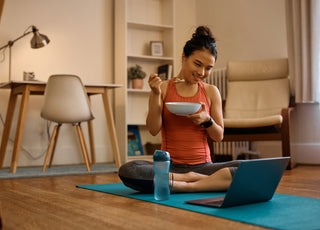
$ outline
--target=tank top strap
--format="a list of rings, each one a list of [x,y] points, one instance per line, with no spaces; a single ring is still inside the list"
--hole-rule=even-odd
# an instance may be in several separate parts
[[[205,85],[201,80],[199,83],[199,88],[203,95],[204,95],[206,102],[205,102],[209,107],[210,105],[208,98],[207,92],[205,86]]]

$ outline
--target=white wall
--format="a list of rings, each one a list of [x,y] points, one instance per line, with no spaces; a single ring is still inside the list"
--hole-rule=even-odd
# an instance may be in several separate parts
[[[113,0],[53,0],[30,0],[26,1],[20,0],[6,0],[3,11],[0,27],[0,44],[5,45],[7,41],[22,35],[29,25],[36,25],[40,32],[48,36],[51,41],[49,45],[40,49],[30,49],[31,34],[19,40],[12,48],[12,80],[22,80],[22,71],[34,71],[38,80],[46,81],[51,74],[62,73],[78,74],[85,83],[113,83]],[[28,109],[22,144],[30,153],[34,157],[30,157],[23,150],[20,154],[17,166],[30,165],[39,165],[43,164],[43,158],[33,159],[43,155],[48,143],[46,135],[46,122],[39,115],[43,97],[31,96]],[[92,105],[95,116],[94,125],[96,152],[98,162],[113,161],[112,153],[107,130],[101,98],[96,96],[92,98]],[[79,146],[76,132],[68,125],[62,128],[57,148],[57,153],[55,157],[55,164],[66,164],[83,162],[82,153],[74,146]],[[0,63],[0,82],[7,81],[8,77],[8,50],[5,51],[5,62]],[[3,118],[5,117],[9,91],[0,90],[0,113]],[[13,144],[8,144],[4,167],[10,165]],[[0,123],[0,136],[4,128]],[[13,129],[16,124],[16,118],[14,118]],[[10,137],[15,137],[12,129]],[[83,124],[85,134],[87,126]],[[0,52],[0,61],[2,56],[2,52]]]
[[[196,0],[175,0],[175,45],[176,49],[174,54],[175,62],[174,73],[177,74],[179,73],[181,66],[183,48],[186,42],[186,41],[190,39],[192,34],[196,28],[197,27],[196,20],[196,12],[195,10],[197,6],[196,4]]]
[[[285,9],[284,0],[222,0],[199,0],[197,6],[197,24],[207,24],[212,30],[217,40],[218,58],[215,67],[217,68],[224,67],[229,60],[246,60],[272,58],[287,57],[285,13]]]
[[[227,62],[231,60],[251,60],[286,57],[288,56],[287,52],[285,8],[285,0],[202,0],[197,0],[197,25],[204,24],[209,26],[217,38],[218,58],[215,68],[225,67]],[[297,163],[320,164],[320,112],[319,105],[311,104],[299,104],[291,115],[292,120],[291,125],[291,150],[293,161]],[[255,142],[252,147],[261,152],[262,156],[281,156],[281,146],[280,142]]]

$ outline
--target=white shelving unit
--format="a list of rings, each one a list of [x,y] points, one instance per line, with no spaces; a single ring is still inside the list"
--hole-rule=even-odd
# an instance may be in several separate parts
[[[150,91],[147,81],[150,74],[157,71],[158,66],[166,64],[170,64],[174,66],[174,0],[115,0],[115,83],[124,85],[124,88],[115,92],[115,102],[116,114],[115,121],[118,128],[117,132],[118,136],[122,163],[135,159],[141,159],[152,160],[151,156],[127,156],[127,125],[138,125],[143,145],[147,142],[156,143],[160,143],[161,139],[160,134],[154,138],[148,133],[145,122],[147,114],[148,104],[148,98]],[[127,78],[127,68],[139,64],[148,75],[144,80],[144,87],[140,90],[131,88],[131,83]],[[159,41],[163,42],[163,56],[151,56],[150,41]]]

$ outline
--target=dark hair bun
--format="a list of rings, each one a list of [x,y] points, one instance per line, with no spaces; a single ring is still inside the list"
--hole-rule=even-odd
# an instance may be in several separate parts
[[[203,26],[199,26],[196,30],[194,34],[193,32],[192,38],[200,37],[205,36],[209,37],[213,39],[214,39],[211,31],[208,27]]]

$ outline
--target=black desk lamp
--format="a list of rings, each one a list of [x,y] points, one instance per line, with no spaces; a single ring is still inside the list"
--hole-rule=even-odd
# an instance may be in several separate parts
[[[45,35],[39,33],[38,28],[33,25],[34,26],[29,26],[23,34],[23,35],[20,36],[12,41],[8,41],[8,43],[0,48],[0,50],[4,49],[8,47],[9,47],[9,83],[11,80],[11,48],[14,44],[17,41],[29,34],[32,33],[34,34],[31,40],[31,48],[35,49],[40,48],[46,45],[50,42],[49,38]],[[30,29],[31,29],[31,31],[27,31]]]

